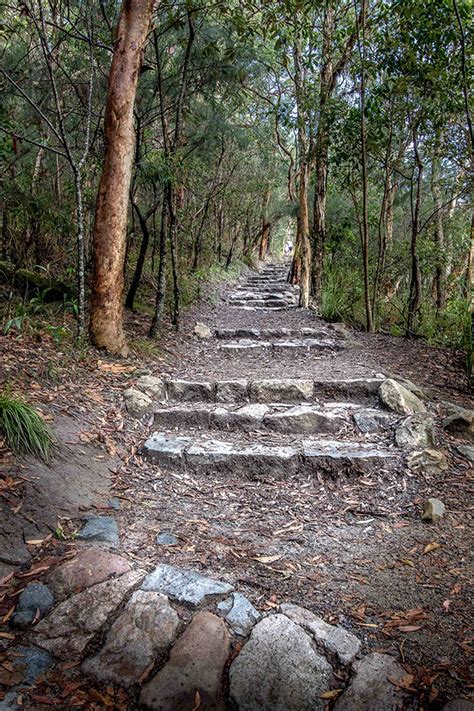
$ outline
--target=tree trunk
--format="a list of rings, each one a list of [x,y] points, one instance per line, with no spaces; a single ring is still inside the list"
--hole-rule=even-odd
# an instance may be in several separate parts
[[[411,236],[410,250],[411,258],[411,272],[406,335],[409,337],[415,334],[415,330],[416,320],[420,306],[421,300],[421,273],[417,249],[417,241],[419,230],[419,226],[421,203],[421,196],[423,165],[421,161],[418,149],[418,126],[413,126],[413,143],[415,158],[415,163],[417,175],[414,202],[412,196],[412,213]],[[411,193],[413,193],[413,181],[412,179]]]
[[[105,113],[105,132],[107,143],[103,170],[100,182],[96,208],[93,242],[94,246],[94,262],[90,324],[91,341],[98,347],[104,347],[109,353],[126,354],[127,350],[123,328],[123,315],[124,267],[128,205],[135,137],[133,111],[141,59],[151,20],[154,0],[123,0],[117,31],[117,36],[108,83],[108,89]]]
[[[140,225],[142,233],[142,240],[138,257],[135,269],[130,286],[129,290],[126,297],[125,304],[126,308],[133,310],[135,297],[141,278],[142,273],[149,244],[150,234],[147,221],[147,217],[142,215],[137,205],[134,204],[133,207],[137,215]]]
[[[369,285],[369,232],[368,209],[368,189],[367,156],[366,128],[365,117],[365,93],[366,89],[365,58],[366,53],[365,44],[365,34],[367,10],[367,0],[362,0],[361,11],[361,35],[358,39],[359,52],[361,63],[360,98],[360,128],[361,150],[362,194],[362,211],[361,232],[363,265],[364,299],[366,315],[366,328],[368,332],[373,332],[373,317],[370,300]]]
[[[167,226],[168,206],[167,195],[165,192],[163,199],[161,216],[160,237],[159,265],[158,272],[158,281],[155,306],[155,310],[151,324],[149,334],[151,338],[156,338],[160,328],[163,316],[166,296],[166,272],[167,250],[167,239],[168,231]],[[166,190],[170,189],[167,186]]]
[[[299,285],[300,283],[299,307],[309,308],[311,268],[311,247],[309,239],[308,189],[310,174],[309,167],[305,165],[300,176],[299,191],[299,211],[298,218],[299,222],[301,253],[300,254],[300,263],[301,267]]]
[[[264,194],[262,203],[261,222],[261,230],[262,230],[259,249],[259,257],[260,261],[264,261],[268,251],[270,235],[270,223],[268,219],[268,207],[271,195],[271,190],[267,189]]]
[[[432,160],[431,189],[434,205],[436,212],[434,226],[434,239],[436,247],[436,255],[434,281],[433,284],[437,313],[445,308],[446,259],[444,254],[445,246],[443,217],[442,202],[442,192],[440,182],[440,151],[441,133],[439,128],[436,133],[434,151]]]

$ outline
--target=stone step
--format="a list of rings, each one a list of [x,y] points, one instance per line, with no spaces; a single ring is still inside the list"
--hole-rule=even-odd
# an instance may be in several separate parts
[[[338,434],[342,432],[361,431],[365,433],[383,432],[389,430],[395,419],[390,413],[352,403],[334,403],[302,405],[271,403],[266,404],[260,403],[243,405],[218,405],[206,403],[190,403],[157,408],[154,412],[154,425],[161,430],[181,430],[188,429],[241,431],[252,432],[260,431],[314,435],[323,433]]]
[[[244,291],[239,291],[229,295],[229,301],[281,301],[291,301],[296,299],[296,294],[289,292],[276,292],[266,291],[262,292]]]
[[[227,440],[191,435],[172,435],[162,432],[156,432],[145,442],[142,454],[154,463],[167,468],[187,468],[194,471],[222,474],[250,479],[256,479],[267,476],[286,478],[291,474],[316,475],[323,473],[333,475],[364,473],[393,466],[398,460],[398,456],[392,451],[385,448],[354,442],[347,442],[309,438],[282,444],[252,443],[235,439]]]
[[[285,305],[261,302],[257,304],[253,303],[245,302],[234,303],[230,304],[231,308],[237,308],[242,310],[255,311],[263,311],[271,309],[273,311],[282,311],[288,309],[296,308],[298,304],[285,304]]]
[[[202,380],[196,381],[169,379],[164,384],[164,397],[157,397],[156,401],[165,399],[180,402],[236,402],[291,403],[339,401],[371,404],[378,403],[378,389],[384,380],[380,378],[358,378],[342,380],[284,379],[242,379],[211,381]]]
[[[316,328],[304,327],[299,329],[281,328],[266,328],[262,329],[252,328],[230,328],[216,329],[215,333],[216,339],[223,340],[252,339],[254,340],[261,339],[265,340],[270,339],[315,338],[331,338],[337,334],[333,334],[323,328]]]
[[[305,338],[301,339],[285,340],[281,339],[272,341],[245,339],[241,339],[224,343],[218,347],[221,350],[234,353],[243,351],[263,349],[277,351],[302,351],[334,352],[342,349],[342,344],[337,341],[329,339],[316,339]]]

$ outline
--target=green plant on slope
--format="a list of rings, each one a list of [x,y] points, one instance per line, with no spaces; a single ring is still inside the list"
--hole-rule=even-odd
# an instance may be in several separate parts
[[[17,454],[30,454],[48,462],[55,444],[53,435],[49,428],[34,408],[20,398],[14,396],[7,391],[3,391],[0,395],[0,429],[4,434],[8,447]]]

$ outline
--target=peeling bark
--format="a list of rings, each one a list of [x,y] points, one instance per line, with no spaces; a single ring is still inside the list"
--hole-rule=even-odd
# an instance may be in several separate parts
[[[124,0],[119,19],[116,41],[108,83],[108,89],[105,113],[105,132],[107,144],[103,169],[97,198],[93,241],[94,247],[94,261],[90,324],[91,341],[97,346],[105,348],[110,353],[125,354],[127,349],[123,328],[123,316],[124,268],[128,206],[135,138],[133,111],[141,59],[151,20],[154,0]]]

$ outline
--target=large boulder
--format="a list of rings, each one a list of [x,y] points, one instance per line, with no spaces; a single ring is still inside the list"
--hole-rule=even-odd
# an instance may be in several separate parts
[[[424,447],[434,444],[434,437],[433,420],[429,417],[421,415],[411,415],[404,419],[398,426],[395,431],[395,441],[399,447],[408,449]]]
[[[388,655],[377,653],[372,653],[360,660],[355,662],[352,669],[353,673],[349,687],[336,703],[335,711],[401,711],[406,708],[407,694],[403,693],[396,683],[406,675],[405,671],[395,659]]]
[[[422,401],[414,394],[398,382],[392,379],[387,379],[379,386],[379,396],[382,403],[392,410],[402,415],[408,415],[416,413],[422,413],[426,412],[426,408]]]
[[[165,383],[160,377],[149,375],[142,375],[136,383],[137,389],[145,393],[155,400],[163,400],[166,396],[166,388]]]
[[[146,393],[134,388],[128,388],[123,393],[124,400],[126,409],[132,417],[139,419],[152,411],[153,404],[151,398]]]
[[[140,703],[151,711],[189,711],[193,709],[208,709],[214,711],[223,711],[226,707],[223,700],[222,681],[224,667],[230,652],[230,638],[223,620],[207,611],[198,613],[172,648],[169,659],[162,669],[143,687],[140,697]]]
[[[302,628],[282,614],[275,614],[264,619],[255,626],[248,641],[230,668],[230,697],[240,711],[312,711],[324,708],[325,702],[320,695],[331,687],[332,670],[326,659],[315,651],[312,641]]]
[[[415,451],[411,453],[407,460],[407,466],[413,471],[434,475],[439,474],[447,470],[449,467],[446,457],[441,451],[428,448],[420,451]]]
[[[464,409],[446,418],[443,422],[443,426],[446,431],[455,436],[464,438],[474,442],[474,411],[470,410]]]

